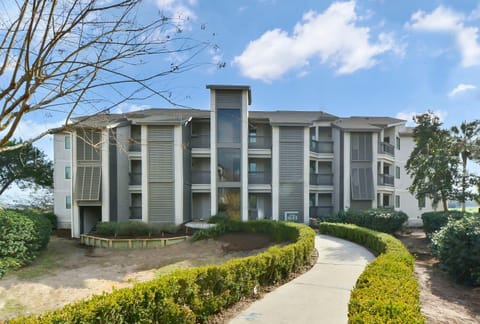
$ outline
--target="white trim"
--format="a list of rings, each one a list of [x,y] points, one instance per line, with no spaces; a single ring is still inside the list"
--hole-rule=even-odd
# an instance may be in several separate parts
[[[248,91],[244,90],[242,93],[241,121],[241,189],[241,197],[240,201],[241,205],[241,217],[242,221],[248,221],[248,167],[249,169],[248,160],[248,141],[249,137],[248,120]]]
[[[106,222],[110,221],[110,193],[109,160],[109,129],[102,130],[102,139],[101,148],[102,152],[101,169],[101,185],[102,217],[101,215],[102,222]]]
[[[351,137],[349,132],[345,132],[344,135],[344,171],[344,203],[343,205],[345,210],[348,210],[350,207],[351,197],[351,186],[350,177],[351,161],[350,152],[351,154],[350,147],[350,137]]]
[[[304,131],[304,176],[303,174],[304,182],[303,180],[304,187],[303,192],[304,190],[304,215],[303,219],[305,224],[309,224],[309,218],[310,220],[309,211],[310,206],[309,202],[309,198],[310,180],[309,182],[310,170],[310,128],[305,126]],[[318,136],[318,128],[316,128],[316,136]],[[316,170],[318,165],[316,161]]]
[[[217,212],[217,138],[216,134],[217,126],[216,112],[215,101],[215,90],[211,88],[210,103],[210,162],[211,170],[210,168],[211,178],[210,180],[211,184],[211,190],[210,194],[211,204],[211,214],[216,216]]]
[[[279,144],[280,146],[279,139],[279,126],[272,126],[272,157],[271,161],[272,175],[272,220],[279,220]]]
[[[178,225],[183,223],[183,209],[184,205],[183,188],[183,155],[182,132],[182,126],[175,126],[174,129],[174,176],[175,198],[175,224]]]
[[[149,219],[148,210],[149,210],[148,205],[148,173],[149,175],[148,166],[148,126],[142,124],[141,129],[141,153],[142,175],[142,186],[141,184],[142,189],[141,193],[142,195],[142,221],[147,223]]]

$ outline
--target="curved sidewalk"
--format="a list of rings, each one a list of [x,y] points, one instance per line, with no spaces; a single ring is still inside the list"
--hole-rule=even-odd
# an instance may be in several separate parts
[[[348,305],[350,293],[354,286],[358,277],[363,271],[366,265],[375,258],[373,254],[363,247],[348,241],[325,235],[317,235],[315,239],[315,246],[319,254],[317,262],[311,270],[269,293],[231,320],[230,324],[249,323],[334,323],[348,323]]]

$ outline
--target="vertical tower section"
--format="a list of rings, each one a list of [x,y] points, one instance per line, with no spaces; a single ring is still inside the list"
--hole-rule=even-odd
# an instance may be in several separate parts
[[[249,86],[211,85],[206,85],[211,93],[211,206],[212,215],[220,212],[228,214],[231,219],[242,220],[248,220],[248,107],[251,103],[251,94]]]
[[[54,212],[57,217],[57,226],[60,228],[70,228],[72,220],[72,176],[73,172],[72,167],[72,138],[70,133],[58,133],[54,135]]]

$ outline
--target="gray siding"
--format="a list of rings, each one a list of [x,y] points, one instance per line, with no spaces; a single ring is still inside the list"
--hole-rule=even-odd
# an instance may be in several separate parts
[[[240,109],[242,106],[242,92],[237,90],[216,90],[215,93],[215,106],[217,109],[220,108],[225,108]]]
[[[286,211],[298,211],[298,221],[303,223],[304,197],[303,177],[304,167],[304,127],[280,127],[279,139],[280,143],[279,179],[280,183],[279,194],[279,219],[284,221],[284,215]]]
[[[169,126],[148,126],[148,206],[149,222],[175,222],[175,203],[174,172],[173,127]]]

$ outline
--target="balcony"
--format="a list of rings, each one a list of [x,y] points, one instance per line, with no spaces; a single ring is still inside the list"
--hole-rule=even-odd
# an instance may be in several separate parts
[[[209,170],[195,170],[197,171],[192,171],[192,184],[210,184],[210,174],[211,174]]]
[[[377,180],[378,179],[377,183],[378,185],[387,186],[394,186],[394,177],[393,175],[385,174],[378,174]]]
[[[310,206],[310,210],[309,208],[310,213],[310,217],[317,218],[321,218],[327,216],[329,216],[333,214],[333,206],[329,205],[330,206],[324,205],[326,206]]]
[[[272,140],[271,136],[255,136],[249,135],[248,142],[248,148],[255,149],[271,149],[272,145]]]
[[[333,141],[323,141],[311,140],[310,143],[310,151],[318,153],[333,153]]]
[[[142,207],[140,206],[134,206],[130,207],[130,219],[142,219]]]
[[[129,143],[128,148],[129,152],[140,152],[141,150],[141,146],[140,141],[139,139],[137,143],[136,139],[135,142],[131,143]]]
[[[310,176],[310,185],[325,185],[329,186],[333,185],[333,174],[331,173],[311,173]]]
[[[129,185],[141,185],[142,183],[141,178],[142,180],[142,173],[140,172],[132,172],[130,173],[129,174]]]
[[[269,171],[249,171],[248,176],[248,182],[251,184],[271,184],[271,172]]]
[[[210,148],[210,135],[208,134],[192,134],[191,137],[191,147],[194,148]]]
[[[382,154],[386,154],[392,156],[393,158],[395,150],[395,146],[389,143],[385,142],[380,142],[378,148],[378,153]]]

